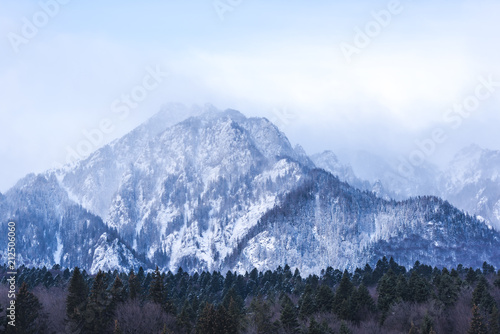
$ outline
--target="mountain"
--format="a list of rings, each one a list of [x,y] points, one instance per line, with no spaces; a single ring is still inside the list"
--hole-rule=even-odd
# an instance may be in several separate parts
[[[486,220],[488,224],[498,230],[500,230],[500,151],[483,149],[476,145],[472,145],[459,151],[450,162],[446,169],[440,177],[440,181],[442,189],[442,196],[458,207],[477,215]]]
[[[248,118],[236,110],[221,111],[209,105],[189,109],[178,105],[170,105],[127,135],[103,147],[82,161],[37,175],[28,175],[0,198],[0,231],[6,233],[6,221],[13,220],[17,222],[19,262],[31,265],[49,265],[58,262],[63,266],[81,266],[90,271],[158,266],[175,271],[179,266],[188,271],[207,270],[250,270],[254,267],[263,270],[287,263],[305,273],[313,273],[329,265],[347,269],[369,262],[382,255],[394,256],[400,263],[410,265],[417,259],[439,266],[460,261],[468,267],[486,260],[498,266],[499,235],[483,223],[435,197],[421,197],[398,202],[377,197],[385,191],[383,181],[370,183],[358,180],[350,167],[341,165],[332,153],[312,157],[318,164],[325,166],[350,184],[317,167],[300,146],[293,148],[285,134],[265,118]],[[192,116],[177,123],[183,113]]]
[[[12,221],[16,222],[16,243],[17,263],[32,266],[51,266],[58,263],[67,267],[79,266],[89,269],[93,267],[101,269],[122,269],[137,268],[141,265],[145,265],[131,249],[119,241],[116,232],[106,226],[100,217],[96,216],[69,199],[67,192],[61,188],[57,179],[53,174],[45,175],[38,175],[30,174],[20,181],[0,199],[0,211],[1,219],[0,232],[7,236],[7,222]],[[101,250],[107,250],[111,247],[121,251],[106,258],[97,256]],[[5,259],[6,253],[1,255]]]
[[[381,181],[377,179],[372,183],[357,177],[353,169],[350,164],[343,164],[332,151],[326,150],[324,152],[312,155],[311,158],[317,168],[321,168],[335,176],[336,176],[342,181],[347,183],[356,188],[373,192],[379,197],[386,199],[394,199],[398,197],[395,193],[390,192],[386,190]]]
[[[439,169],[432,164],[425,162],[420,166],[413,166],[411,170],[406,171],[403,173],[399,170],[400,162],[387,158],[382,157],[370,152],[362,151],[354,151],[348,159],[356,176],[363,180],[366,180],[374,185],[378,183],[384,188],[386,196],[393,199],[402,200],[415,196],[434,195],[439,196],[438,186],[436,182],[436,177],[439,173]]]
[[[499,233],[490,229],[479,220],[464,213],[439,198],[430,196],[420,197],[398,202],[380,199],[372,193],[356,189],[323,170],[314,169],[304,176],[299,187],[285,195],[282,202],[263,216],[257,227],[252,230],[241,245],[231,265],[241,269],[252,267],[259,269],[272,268],[287,262],[296,266],[306,273],[317,272],[328,266],[353,269],[375,261],[388,254],[407,266],[412,266],[416,260],[442,265],[449,263],[461,263],[473,266],[480,266],[485,260],[491,263],[497,263],[500,255],[500,242]]]
[[[326,150],[324,152],[312,155],[311,159],[317,168],[323,169],[338,177],[342,181],[348,183],[353,186],[360,189],[365,190],[369,190],[372,188],[371,183],[365,180],[362,180],[356,176],[352,168],[349,164],[345,164],[341,163],[336,155],[332,151]]]
[[[410,175],[403,175],[395,168],[396,164],[376,155],[366,152],[357,152],[352,155],[349,160],[355,168],[343,163],[330,151],[326,151],[320,154],[313,155],[312,159],[317,166],[326,170],[337,176],[342,180],[362,190],[370,190],[376,193],[381,198],[402,200],[417,196],[430,195],[437,196],[449,201],[455,206],[485,221],[487,225],[500,231],[500,151],[486,150],[474,144],[459,151],[442,170],[430,164],[425,164],[420,167],[415,167]]]

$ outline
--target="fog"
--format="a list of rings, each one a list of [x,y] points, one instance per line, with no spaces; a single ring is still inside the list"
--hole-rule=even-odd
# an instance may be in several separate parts
[[[235,108],[248,116],[266,117],[275,122],[294,144],[301,144],[309,155],[329,149],[344,157],[357,150],[365,150],[388,158],[409,157],[417,151],[433,150],[422,153],[426,160],[440,165],[462,147],[475,143],[485,148],[500,149],[500,139],[498,135],[500,95],[500,39],[499,4],[493,1],[359,1],[347,4],[340,1],[201,0],[184,3],[169,1],[85,3],[67,1],[43,0],[39,2],[25,1],[0,1],[0,54],[0,120],[2,127],[0,134],[0,191],[4,192],[28,172],[40,172],[60,165],[93,129],[103,129],[103,136],[88,150],[93,150],[128,132],[158,111],[164,103],[177,102],[188,105],[211,103],[220,109]],[[131,95],[137,98],[127,104],[126,97]]]

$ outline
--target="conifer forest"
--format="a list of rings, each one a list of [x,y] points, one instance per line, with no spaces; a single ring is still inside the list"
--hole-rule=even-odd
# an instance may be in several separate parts
[[[230,272],[205,272],[190,274],[180,269],[175,273],[157,270],[146,272],[141,268],[136,272],[100,271],[94,276],[77,267],[70,269],[56,265],[51,268],[19,268],[17,280],[15,327],[6,325],[10,321],[7,298],[8,283],[7,266],[0,267],[1,286],[0,317],[2,333],[163,333],[196,334],[234,334],[238,333],[259,334],[273,333],[322,334],[392,333],[427,334],[435,333],[500,334],[500,272],[486,261],[481,268],[466,268],[460,264],[453,268],[437,268],[416,262],[412,268],[406,268],[385,257],[378,261],[374,267],[367,265],[352,272],[342,271],[329,267],[321,271],[320,275],[302,276],[299,270],[293,270],[288,265],[264,272],[254,270],[241,274]]]

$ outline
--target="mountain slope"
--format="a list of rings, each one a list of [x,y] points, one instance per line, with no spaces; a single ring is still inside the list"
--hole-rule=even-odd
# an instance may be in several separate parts
[[[122,241],[132,246],[134,250],[163,267],[174,269],[178,267],[207,269],[215,267],[267,210],[274,206],[277,194],[291,190],[301,176],[302,169],[314,166],[308,157],[298,149],[293,149],[285,135],[266,119],[258,118],[248,118],[234,110],[219,111],[207,105],[202,114],[173,125],[162,123],[160,119],[165,118],[162,112],[126,136],[104,147],[72,168],[53,172],[73,199],[90,211],[101,216],[108,226],[117,230]]]
[[[300,186],[285,196],[284,201],[266,214],[248,237],[239,247],[240,251],[228,265],[241,269],[254,266],[260,269],[271,268],[288,263],[298,267],[304,273],[317,272],[327,266],[353,269],[366,263],[372,263],[382,256],[387,255],[392,256],[399,262],[411,267],[416,260],[423,260],[436,266],[445,266],[451,263],[462,263],[468,266],[480,266],[484,260],[499,266],[500,246],[500,234],[489,229],[479,220],[465,214],[443,201],[435,197],[421,197],[399,202],[380,199],[373,194],[355,189],[330,174],[320,170],[313,170],[304,177]]]
[[[377,197],[385,191],[383,182],[371,185],[356,178],[350,168],[342,166],[333,154],[324,155],[323,163],[354,186],[342,182],[327,172],[318,170],[300,147],[293,149],[287,137],[265,118],[248,118],[234,110],[220,111],[211,106],[188,109],[174,104],[125,136],[100,149],[83,161],[38,175],[29,175],[0,198],[0,229],[5,232],[7,220],[13,219],[18,223],[20,263],[34,265],[59,263],[64,266],[81,266],[92,271],[156,265],[174,271],[181,267],[188,271],[234,269],[244,271],[256,267],[263,270],[287,263],[306,273],[316,272],[327,266],[350,268],[372,261],[380,255],[393,256],[403,264],[410,265],[418,258],[432,265],[444,265],[458,261],[469,267],[485,260],[498,266],[498,233],[489,229],[483,222],[464,214],[447,203],[433,197],[421,197],[398,202]],[[194,115],[180,122],[171,121],[183,113]]]
[[[487,220],[488,224],[500,231],[500,151],[496,151],[483,149],[476,145],[473,145],[458,152],[449,164],[445,172],[441,175],[442,195],[455,205],[474,214],[476,214]]]
[[[7,235],[7,222],[12,221],[16,223],[16,248],[18,264],[23,264],[31,266],[51,266],[57,263],[67,267],[81,266],[88,269],[92,267],[98,269],[118,269],[137,268],[144,263],[137,260],[136,254],[117,239],[116,232],[110,229],[102,222],[101,218],[92,214],[76,203],[70,200],[66,192],[60,186],[54,175],[48,176],[30,174],[19,182],[0,199],[0,233]],[[115,246],[115,253],[111,256],[118,260],[112,263],[96,257],[99,249],[109,248],[111,244]],[[6,254],[6,248],[0,254],[5,260]]]

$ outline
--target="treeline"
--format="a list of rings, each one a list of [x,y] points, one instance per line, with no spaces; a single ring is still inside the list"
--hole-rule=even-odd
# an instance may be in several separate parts
[[[500,272],[485,262],[481,269],[465,268],[460,264],[455,268],[433,268],[418,262],[409,270],[384,257],[372,268],[369,264],[352,272],[340,271],[329,267],[318,275],[301,276],[298,270],[292,271],[288,264],[273,271],[260,272],[255,269],[242,275],[229,271],[224,275],[218,271],[189,274],[180,269],[175,273],[155,271],[145,272],[142,268],[137,272],[122,273],[108,271],[91,275],[77,268],[64,270],[57,265],[52,268],[18,268],[15,327],[7,326],[8,286],[7,266],[0,267],[1,288],[0,295],[0,331],[10,333],[189,333],[204,334],[263,333],[337,334],[358,333],[402,333],[419,334],[442,333],[499,334]]]

